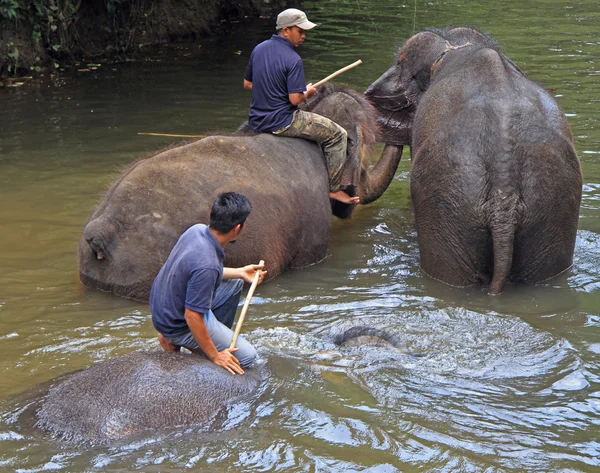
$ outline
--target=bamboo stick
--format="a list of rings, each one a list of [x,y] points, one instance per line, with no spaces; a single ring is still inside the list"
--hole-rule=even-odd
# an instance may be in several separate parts
[[[317,87],[321,85],[335,77],[347,71],[348,70],[353,68],[363,63],[360,59],[355,62],[349,65],[344,67],[328,76],[320,81],[312,85],[312,87]]]
[[[192,138],[203,138],[207,136],[205,135],[195,135],[175,134],[151,133],[149,131],[148,133],[144,132],[139,132],[136,134],[141,135],[160,136],[167,137],[171,137]]]
[[[244,305],[240,314],[235,330],[230,347],[230,349],[235,347],[243,323],[252,297],[258,283],[259,278],[260,274],[260,270],[257,270],[245,300]],[[264,262],[262,259],[259,264],[264,266]]]

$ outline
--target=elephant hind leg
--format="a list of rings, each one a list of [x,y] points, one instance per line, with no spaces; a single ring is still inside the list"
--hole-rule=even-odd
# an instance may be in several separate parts
[[[517,234],[511,280],[517,283],[534,283],[544,281],[560,274],[569,268],[572,263],[575,244],[577,222],[575,218],[563,219],[553,222],[550,217],[539,223],[537,228],[533,226]]]
[[[487,228],[475,226],[471,220],[461,219],[457,214],[441,213],[432,217],[417,219],[417,231],[419,243],[421,268],[430,277],[455,287],[468,287],[489,283],[492,278],[493,256],[490,234]]]
[[[579,164],[571,144],[556,137],[553,142],[532,147],[528,155],[522,159],[528,179],[523,181],[522,190],[524,205],[523,215],[515,239],[515,245],[511,277],[511,281],[518,283],[534,283],[547,280],[567,270],[572,264],[578,222],[581,197],[581,174]]]
[[[179,346],[175,344],[171,341],[166,338],[161,334],[158,335],[158,340],[160,345],[164,352],[171,353],[179,352],[181,350],[181,346]]]

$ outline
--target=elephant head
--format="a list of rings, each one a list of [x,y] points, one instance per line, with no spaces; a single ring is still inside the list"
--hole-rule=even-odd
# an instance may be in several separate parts
[[[432,80],[442,65],[447,54],[460,51],[466,55],[472,50],[484,47],[498,50],[499,48],[495,41],[478,31],[463,27],[441,30],[433,29],[418,33],[407,40],[400,47],[396,63],[381,76],[365,91],[366,98],[375,106],[379,115],[377,120],[380,126],[379,141],[399,145],[411,145],[413,120],[420,100],[429,87]]]
[[[360,203],[364,205],[377,200],[389,186],[394,176],[402,154],[402,147],[390,144],[385,147],[376,165],[369,169],[370,158],[373,153],[379,130],[377,122],[377,112],[371,103],[352,89],[337,86],[330,83],[321,86],[318,93],[306,102],[302,104],[301,108],[329,118],[344,128],[348,134],[348,157],[342,175],[342,181],[349,193],[360,197]],[[332,214],[339,218],[346,218],[350,217],[356,205],[349,205],[338,202],[332,200]]]

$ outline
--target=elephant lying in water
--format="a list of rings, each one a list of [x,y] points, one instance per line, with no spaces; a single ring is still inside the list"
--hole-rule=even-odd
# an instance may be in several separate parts
[[[206,424],[228,403],[251,395],[258,389],[261,379],[267,373],[262,369],[248,369],[242,376],[232,376],[222,368],[200,356],[155,351],[157,352],[137,352],[102,362],[76,373],[50,390],[37,413],[38,425],[67,439],[84,440],[101,443],[126,437],[141,430],[187,425]]]
[[[383,142],[411,145],[412,158],[410,184],[417,229],[421,267],[429,276],[451,285],[461,287],[489,283],[489,294],[501,293],[506,282],[533,283],[548,279],[568,269],[572,263],[582,188],[581,170],[565,115],[548,92],[525,77],[515,64],[503,55],[495,42],[480,32],[467,28],[422,31],[405,42],[394,65],[369,87],[365,94],[378,110]]]
[[[269,278],[290,267],[304,267],[320,262],[327,255],[332,213],[342,218],[349,218],[355,206],[330,202],[327,172],[320,148],[314,143],[300,139],[278,137],[268,134],[258,135],[214,136],[164,151],[135,163],[113,184],[90,218],[79,243],[79,265],[80,279],[85,286],[142,301],[148,300],[151,283],[182,232],[195,223],[208,223],[210,205],[219,193],[232,190],[246,195],[254,207],[242,237],[227,248],[225,265],[236,267],[265,260]],[[355,191],[364,205],[380,197],[391,182],[401,157],[402,147],[386,146],[379,161],[372,170],[367,171],[367,162],[376,137],[376,112],[362,96],[352,90],[323,87],[306,108],[332,119],[349,131],[349,162],[355,164],[359,174]]]
[[[90,368],[75,373],[51,388],[37,412],[37,426],[70,440],[105,443],[120,439],[147,429],[161,429],[189,425],[205,426],[226,406],[241,400],[251,399],[268,376],[266,368],[261,367],[246,369],[244,375],[231,375],[225,370],[200,356],[180,353],[148,352],[139,351],[98,363]],[[391,335],[370,327],[354,327],[337,335],[333,341],[338,345],[344,347],[362,346],[401,347],[401,342]]]

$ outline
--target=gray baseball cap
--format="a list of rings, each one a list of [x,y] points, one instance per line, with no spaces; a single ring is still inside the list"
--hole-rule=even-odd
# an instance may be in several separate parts
[[[277,17],[277,22],[276,27],[278,30],[286,27],[290,27],[297,26],[305,30],[309,30],[317,26],[315,23],[310,22],[307,18],[306,14],[302,11],[294,8],[290,8],[283,11]]]

